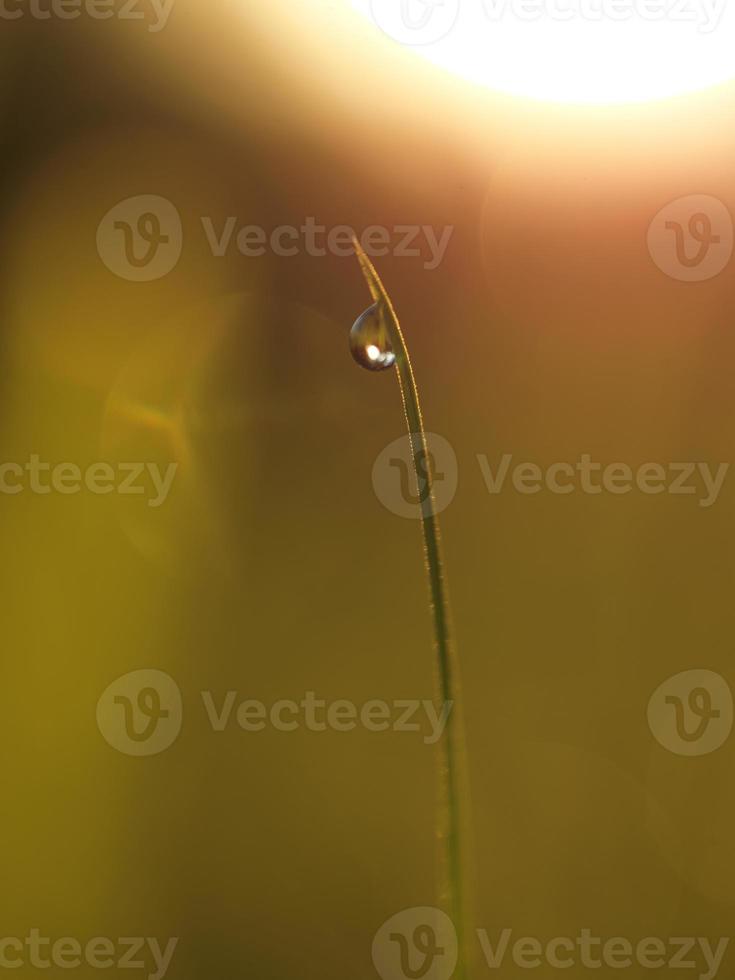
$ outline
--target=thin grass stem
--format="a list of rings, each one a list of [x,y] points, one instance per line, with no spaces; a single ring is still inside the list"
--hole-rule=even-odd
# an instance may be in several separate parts
[[[421,502],[421,519],[430,592],[440,693],[443,703],[453,705],[442,740],[443,760],[440,775],[443,803],[446,808],[440,835],[443,842],[442,865],[444,869],[443,897],[458,936],[459,960],[454,976],[458,980],[465,980],[468,976],[464,933],[465,919],[459,748],[462,740],[461,725],[458,715],[458,679],[452,640],[450,619],[439,523],[429,467],[429,452],[417,387],[406,343],[392,302],[376,270],[359,243],[355,241],[355,249],[365,279],[373,299],[379,305],[396,359],[395,363],[411,448],[415,476]]]

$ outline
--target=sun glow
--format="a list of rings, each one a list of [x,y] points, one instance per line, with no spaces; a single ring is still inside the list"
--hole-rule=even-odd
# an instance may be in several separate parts
[[[735,4],[726,0],[347,0],[387,38],[435,64],[473,82],[506,93],[559,102],[595,104],[642,102],[705,89],[735,76]]]

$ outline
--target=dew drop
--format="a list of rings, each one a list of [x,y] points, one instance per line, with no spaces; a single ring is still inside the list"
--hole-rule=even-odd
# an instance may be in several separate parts
[[[372,371],[381,371],[393,367],[395,363],[395,356],[378,302],[365,311],[357,320],[352,327],[350,333],[350,349],[353,357],[360,366]]]

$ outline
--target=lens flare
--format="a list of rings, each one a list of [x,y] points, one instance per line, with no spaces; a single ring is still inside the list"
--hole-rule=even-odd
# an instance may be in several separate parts
[[[724,0],[347,0],[390,40],[469,81],[506,93],[557,102],[591,104],[644,102],[701,90],[735,77],[735,5]]]

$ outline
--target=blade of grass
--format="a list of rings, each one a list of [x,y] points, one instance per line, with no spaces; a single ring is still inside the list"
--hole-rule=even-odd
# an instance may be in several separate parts
[[[395,364],[410,442],[414,470],[421,502],[421,519],[430,592],[440,693],[442,701],[452,707],[442,740],[444,763],[441,773],[442,793],[446,809],[444,830],[439,835],[444,838],[445,898],[448,913],[457,931],[459,956],[454,978],[464,980],[468,977],[464,933],[465,899],[464,895],[459,760],[461,730],[458,715],[458,681],[452,637],[439,523],[428,464],[429,454],[417,387],[406,343],[392,302],[375,268],[358,241],[354,240],[355,251],[372,298],[379,305],[396,358]]]

